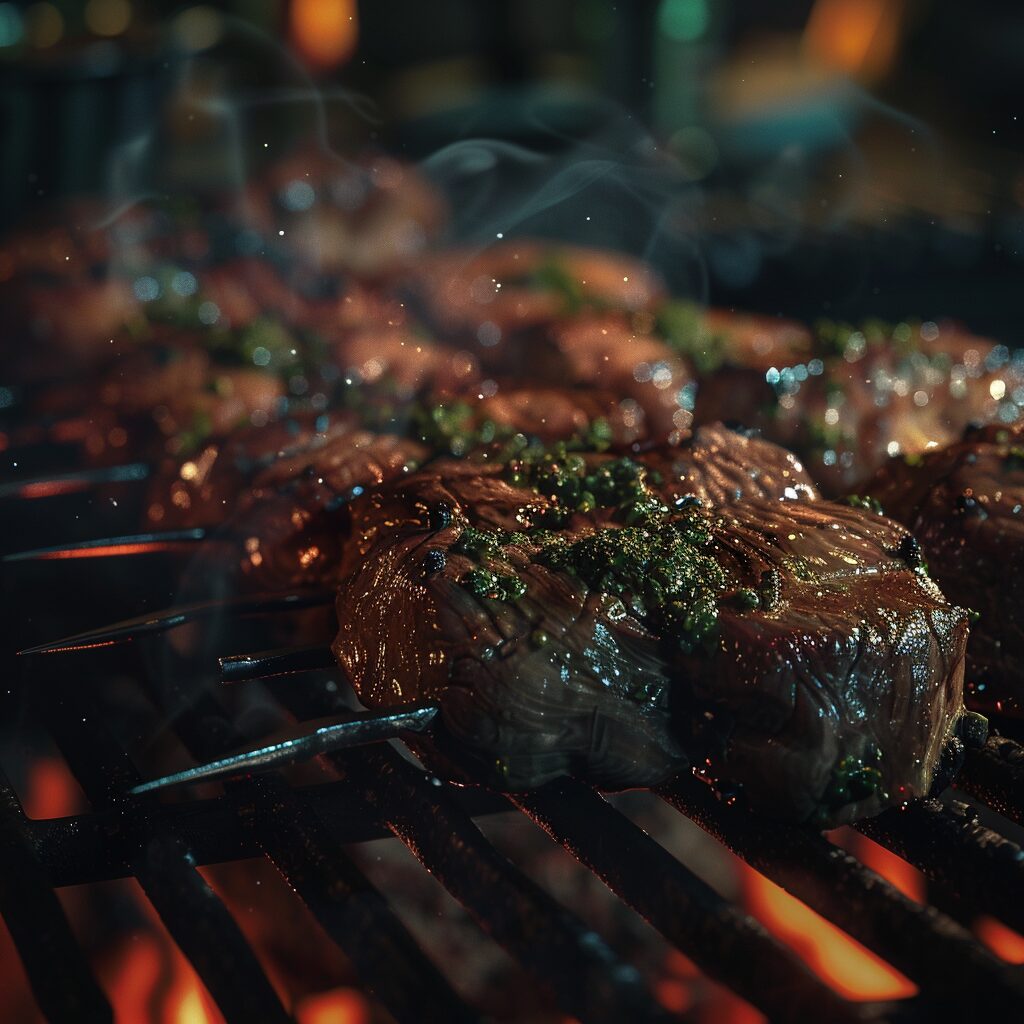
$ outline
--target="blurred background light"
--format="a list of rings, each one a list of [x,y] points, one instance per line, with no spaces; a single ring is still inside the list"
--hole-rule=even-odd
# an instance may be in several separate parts
[[[293,0],[290,10],[290,31],[292,43],[297,52],[307,65],[316,70],[328,70],[345,62],[355,50],[358,34],[357,6],[354,0]]]
[[[128,0],[89,0],[85,7],[84,17],[87,27],[96,34],[102,36],[116,36],[127,30],[132,18],[132,8]]]
[[[21,15],[17,7],[11,3],[0,3],[0,48],[15,46],[22,40],[24,33],[24,27]]]
[[[35,48],[44,49],[50,47],[59,42],[64,33],[64,18],[55,5],[51,3],[42,2],[31,5],[25,12],[25,23],[27,35],[30,42]]]
[[[198,5],[182,11],[174,20],[173,31],[178,41],[186,51],[198,52],[211,48],[220,40],[223,30],[223,16],[211,7],[204,5]]]
[[[672,40],[683,42],[690,42],[699,39],[707,30],[710,19],[708,0],[663,0],[659,11],[658,20],[661,31]]]

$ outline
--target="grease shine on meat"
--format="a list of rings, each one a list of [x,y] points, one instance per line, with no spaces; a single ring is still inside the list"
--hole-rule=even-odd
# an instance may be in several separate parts
[[[960,715],[967,613],[948,604],[922,567],[916,543],[904,529],[873,512],[847,505],[752,500],[714,510],[700,499],[701,480],[693,480],[693,494],[672,500],[664,479],[634,460],[547,451],[487,467],[464,462],[439,464],[357,502],[337,605],[339,630],[333,649],[365,703],[372,706],[426,699],[440,701],[445,731],[477,777],[510,789],[529,788],[568,772],[607,787],[654,784],[691,763],[722,788],[739,784],[753,808],[783,818],[826,826],[852,820],[928,792]]]
[[[961,442],[914,457],[892,459],[866,488],[889,514],[908,526],[918,537],[935,578],[948,593],[954,594],[977,614],[968,649],[967,700],[973,708],[1024,717],[1024,626],[1021,619],[1024,548],[1024,426],[991,425],[968,430]]]

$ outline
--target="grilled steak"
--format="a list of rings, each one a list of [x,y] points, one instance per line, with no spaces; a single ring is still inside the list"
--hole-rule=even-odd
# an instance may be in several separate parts
[[[705,766],[718,785],[741,784],[754,808],[780,817],[830,826],[927,792],[961,707],[966,613],[950,606],[917,564],[915,543],[900,526],[862,509],[822,503],[757,501],[714,510],[692,494],[666,506],[637,461],[556,453],[528,455],[505,466],[442,462],[357,502],[337,605],[336,655],[367,705],[427,699],[440,701],[445,729],[478,775],[514,790],[571,772],[608,787],[651,784],[691,763]]]
[[[514,346],[512,338],[523,329],[560,320],[579,307],[613,308],[633,312],[649,309],[663,297],[663,284],[648,266],[624,254],[561,245],[535,240],[519,240],[494,246],[477,253],[454,251],[435,256],[423,263],[414,283],[432,321],[443,334],[463,341],[467,336],[501,353]]]
[[[911,459],[891,459],[865,488],[891,516],[906,524],[919,539],[933,575],[943,588],[979,614],[968,645],[966,698],[970,706],[1024,717],[1024,622],[1020,613],[1024,599],[1024,427],[991,426],[968,431],[962,442]]]
[[[676,447],[667,446],[645,453],[642,460],[661,479],[650,483],[663,500],[670,504],[690,494],[717,507],[752,498],[795,500],[815,500],[819,497],[816,486],[796,456],[784,448],[747,432],[716,423],[697,428],[687,442]]]
[[[1010,363],[1007,349],[951,326],[901,324],[895,328],[868,324],[862,331],[835,326],[823,327],[813,352],[799,344],[758,354],[756,350],[722,340],[718,364],[700,378],[695,414],[698,423],[727,416],[760,429],[765,436],[798,452],[829,495],[849,493],[893,454],[915,454],[955,440],[970,420],[988,421],[998,416],[1004,394],[1009,395],[1022,372],[1020,364]]]

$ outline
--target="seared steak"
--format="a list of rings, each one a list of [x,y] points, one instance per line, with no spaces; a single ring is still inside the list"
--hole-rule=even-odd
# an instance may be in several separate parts
[[[790,351],[767,351],[763,356],[723,338],[718,355],[721,362],[700,378],[695,414],[698,423],[728,417],[759,428],[765,436],[796,451],[829,495],[850,493],[891,455],[919,453],[955,440],[969,421],[990,421],[999,414],[1003,395],[1008,396],[1020,379],[1021,365],[1009,362],[1007,349],[948,325],[898,325],[895,329],[875,324],[858,331],[833,325],[820,330],[817,343],[809,353],[805,346],[793,345]]]
[[[966,697],[970,707],[1024,716],[1024,621],[1020,611],[1024,604],[1024,428],[995,426],[968,431],[962,442],[909,459],[892,459],[865,488],[891,516],[906,524],[920,540],[932,574],[942,587],[978,614],[968,647]]]
[[[721,785],[740,784],[754,808],[789,819],[831,826],[926,793],[961,709],[966,613],[949,605],[920,567],[914,542],[902,528],[874,513],[840,504],[757,501],[715,510],[691,495],[665,505],[640,462],[555,452],[529,454],[504,466],[443,462],[357,501],[337,604],[339,630],[333,650],[368,705],[428,699],[440,701],[445,728],[476,776],[511,789],[531,787],[568,772],[609,787],[651,784],[692,762]]]
[[[646,453],[642,460],[657,474],[651,484],[668,504],[690,493],[717,507],[751,498],[794,500],[815,500],[819,497],[816,486],[796,456],[780,446],[744,431],[714,423],[699,427],[685,443],[675,447],[667,446]]]

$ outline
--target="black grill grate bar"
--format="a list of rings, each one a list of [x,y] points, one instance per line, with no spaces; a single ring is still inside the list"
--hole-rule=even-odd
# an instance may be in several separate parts
[[[964,928],[932,907],[916,903],[849,854],[814,832],[759,817],[740,807],[727,807],[718,801],[708,786],[696,781],[687,781],[660,788],[660,795],[750,865],[897,968],[930,996],[964,1003],[958,1013],[976,1010],[980,1006],[1003,1007],[1008,999],[1021,999],[1024,992],[1002,963],[977,942]]]
[[[777,1022],[801,1022],[815,1018],[838,1021],[859,1019],[862,1011],[843,1000],[746,913],[724,899],[588,786],[566,779],[511,799],[536,823],[592,871],[712,978],[719,980]]]
[[[978,823],[976,811],[959,801],[947,806],[936,800],[928,800],[887,811],[877,817],[857,822],[856,828],[916,867],[934,884],[975,912],[991,914],[1018,931],[1024,931],[1024,853],[1018,845]]]
[[[275,1024],[291,1019],[229,911],[197,871],[185,843],[171,832],[155,829],[144,801],[122,796],[125,790],[140,779],[130,761],[97,718],[84,711],[71,687],[50,678],[54,698],[48,702],[48,720],[61,752],[93,805],[119,810],[118,827],[138,849],[132,860],[133,873],[177,946],[197,971],[228,1024],[249,1024],[254,1020]]]
[[[50,886],[45,870],[36,858],[23,810],[7,778],[0,771],[0,911],[18,950],[35,999],[46,1018],[54,1024],[108,1024],[113,1020],[112,1008],[97,984],[60,904]]]
[[[993,735],[981,750],[968,750],[964,768],[956,782],[957,787],[985,803],[998,813],[1018,824],[1024,825],[1024,747],[1008,738]]]
[[[477,1019],[415,942],[379,892],[373,887],[310,807],[276,775],[231,783],[227,792],[234,801],[234,813],[327,932],[355,966],[366,989],[379,998],[398,1021],[413,1024],[430,1021],[459,1024]],[[226,750],[239,745],[243,738],[212,695],[204,695],[175,720],[175,730],[192,753],[204,759],[223,755]],[[354,806],[358,820],[373,820],[365,804]]]
[[[345,952],[368,991],[379,999],[399,1024],[464,1024],[481,1019],[458,996],[394,914],[382,895],[366,878],[312,810],[298,801],[278,777],[236,787],[243,792],[243,805],[251,805],[252,815],[245,812],[257,833],[260,845],[335,943]]]
[[[373,749],[354,755],[330,755],[353,784],[359,787],[393,832],[462,906],[523,968],[553,994],[561,1008],[586,1024],[666,1021],[672,1018],[656,1004],[643,986],[637,971],[619,960],[602,939],[499,853],[440,785],[391,750]]]
[[[133,847],[117,830],[119,811],[101,810],[67,817],[26,822],[32,845],[54,888],[92,883],[130,876]],[[222,796],[171,803],[152,802],[149,814],[155,828],[176,833],[188,846],[195,865],[200,866],[260,856],[262,851],[254,833],[239,822],[232,802]],[[329,829],[335,841],[345,844],[365,842],[391,836],[391,830],[368,814],[366,805],[345,782],[329,782],[294,788],[297,798],[310,806]],[[504,797],[481,790],[463,789],[450,794],[466,814],[474,817],[511,809]]]

